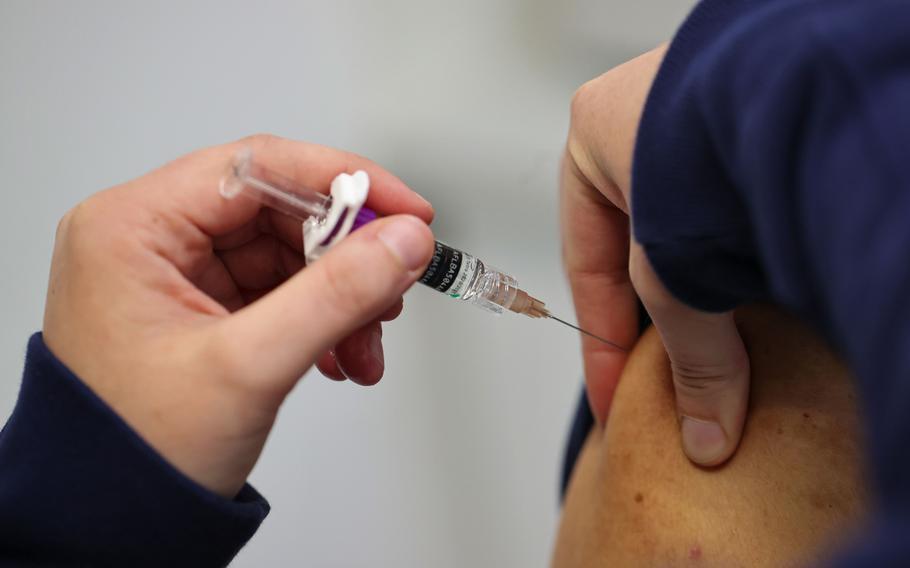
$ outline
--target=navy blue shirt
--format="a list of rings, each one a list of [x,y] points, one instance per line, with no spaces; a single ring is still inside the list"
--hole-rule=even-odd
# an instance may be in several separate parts
[[[673,41],[647,101],[639,131],[633,169],[632,209],[635,233],[662,281],[679,299],[704,310],[725,310],[754,299],[771,299],[794,310],[816,326],[846,358],[857,379],[862,398],[877,499],[876,520],[864,544],[840,561],[840,566],[910,566],[910,3],[905,0],[706,0],[696,8]]]
[[[0,435],[0,566],[95,567],[205,567],[226,565],[253,534],[270,509],[266,501],[247,484],[232,501],[204,489],[171,466],[48,350],[39,333],[29,343],[23,382],[15,409]]]

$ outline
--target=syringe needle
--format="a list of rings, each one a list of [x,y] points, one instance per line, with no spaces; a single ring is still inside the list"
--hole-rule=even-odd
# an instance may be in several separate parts
[[[565,325],[578,331],[581,333],[612,347],[622,352],[628,352],[629,350],[613,342],[600,337],[592,333],[559,318],[551,314],[547,314],[547,317]]]

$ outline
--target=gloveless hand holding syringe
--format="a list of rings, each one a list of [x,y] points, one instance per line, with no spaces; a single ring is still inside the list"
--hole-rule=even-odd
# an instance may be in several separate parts
[[[237,154],[229,165],[220,185],[220,194],[229,200],[241,195],[255,199],[265,205],[303,222],[304,252],[308,263],[314,261],[351,232],[377,218],[377,213],[364,206],[369,188],[369,178],[365,172],[359,171],[352,175],[342,173],[333,181],[330,194],[326,195],[299,185],[257,163],[250,149],[244,149]],[[451,297],[468,301],[488,312],[499,314],[506,310],[531,317],[552,319],[621,351],[628,351],[624,347],[595,335],[552,315],[543,302],[521,289],[514,278],[484,263],[474,256],[437,241],[433,257],[419,282]]]

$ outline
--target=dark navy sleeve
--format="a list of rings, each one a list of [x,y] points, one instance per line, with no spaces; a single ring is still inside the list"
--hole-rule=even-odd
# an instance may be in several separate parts
[[[0,566],[152,566],[205,567],[226,565],[253,534],[270,509],[266,501],[248,484],[232,501],[208,491],[174,469],[50,352],[38,333],[30,340],[22,386],[15,409],[0,435]]]
[[[903,0],[707,0],[698,6],[673,41],[646,104],[636,146],[633,174],[633,228],[662,281],[679,299],[704,310],[725,310],[752,299],[770,299],[793,309],[815,324],[849,361],[862,393],[877,498],[877,517],[864,541],[840,561],[840,566],[904,566],[910,556],[910,263],[910,3]]]

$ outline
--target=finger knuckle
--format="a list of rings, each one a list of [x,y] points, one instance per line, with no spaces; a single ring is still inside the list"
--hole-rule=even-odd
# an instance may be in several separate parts
[[[673,360],[671,364],[674,382],[678,393],[695,398],[709,398],[719,391],[728,388],[740,378],[748,376],[748,363],[743,366],[741,361],[736,360],[713,363]]]
[[[58,230],[67,233],[71,231],[80,231],[95,225],[94,220],[97,216],[96,197],[90,197],[90,198],[78,204],[64,214],[58,225]]]
[[[74,215],[76,210],[79,206],[77,205],[76,207],[66,212],[58,221],[55,232],[55,240],[58,242],[65,240]]]
[[[110,239],[104,233],[106,225],[99,202],[99,196],[93,196],[75,206],[62,217],[58,224],[56,236],[58,244],[79,250],[92,251],[109,243]]]
[[[607,103],[614,85],[613,78],[616,74],[615,70],[610,70],[594,78],[589,80],[578,87],[573,95],[571,103],[571,115],[573,119],[584,119],[593,110],[600,107]]]
[[[674,364],[672,365],[674,381],[677,392],[688,397],[701,398],[709,397],[725,384],[726,376],[720,371],[699,366]]]
[[[238,144],[251,147],[256,150],[260,150],[275,143],[281,139],[279,136],[269,133],[256,133],[251,135],[248,135],[238,140]]]
[[[571,99],[570,108],[570,112],[571,124],[576,125],[583,122],[594,97],[596,89],[596,79],[586,82],[576,89]]]

